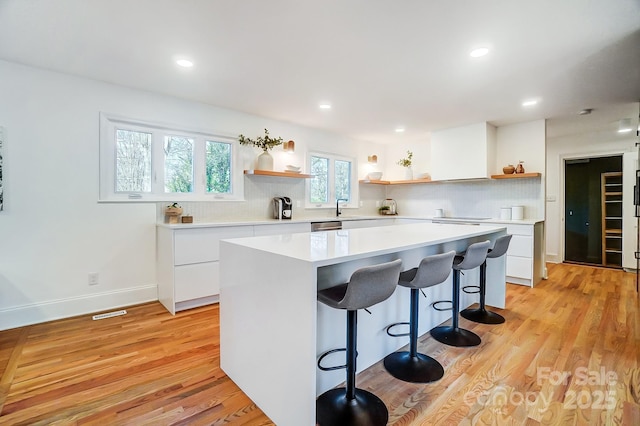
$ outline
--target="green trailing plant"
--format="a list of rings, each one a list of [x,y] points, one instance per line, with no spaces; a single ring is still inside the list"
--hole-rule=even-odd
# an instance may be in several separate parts
[[[245,135],[240,134],[238,140],[241,145],[250,145],[255,146],[260,148],[266,152],[271,149],[284,143],[282,137],[274,138],[270,137],[267,128],[264,129],[265,134],[264,136],[260,136],[255,139],[251,139],[244,136]]]
[[[167,208],[180,208],[182,207],[178,204],[180,203],[175,202],[174,203],[167,206]]]
[[[407,167],[407,168],[412,166],[412,161],[413,153],[409,150],[407,151],[407,155],[406,157],[399,160],[398,160],[397,164],[402,166],[403,167]]]

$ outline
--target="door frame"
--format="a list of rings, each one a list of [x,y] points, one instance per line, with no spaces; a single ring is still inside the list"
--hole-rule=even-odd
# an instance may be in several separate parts
[[[560,262],[565,262],[565,234],[566,230],[565,213],[565,166],[566,160],[588,159],[615,156],[623,156],[623,154],[629,150],[617,149],[615,150],[611,150],[594,152],[559,154],[559,166],[560,170],[558,175],[559,177],[559,206],[558,206],[560,217],[559,247],[558,247]]]

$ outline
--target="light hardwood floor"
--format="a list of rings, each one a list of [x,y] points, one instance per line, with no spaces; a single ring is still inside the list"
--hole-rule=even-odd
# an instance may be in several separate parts
[[[474,348],[453,348],[438,343],[427,334],[420,341],[419,350],[438,359],[445,366],[445,378],[431,384],[408,384],[390,377],[379,362],[358,376],[358,386],[378,394],[390,409],[390,425],[539,425],[640,425],[640,320],[634,275],[615,270],[572,265],[549,265],[549,278],[533,289],[508,284],[505,325],[480,325],[461,319],[461,325],[481,335],[483,344]],[[225,423],[255,425],[273,424],[219,368],[219,313],[217,305],[182,312],[172,318],[158,302],[129,308],[128,315],[96,321],[84,316],[0,332],[0,424],[91,424],[216,425]],[[428,309],[428,302],[421,298],[421,309]]]

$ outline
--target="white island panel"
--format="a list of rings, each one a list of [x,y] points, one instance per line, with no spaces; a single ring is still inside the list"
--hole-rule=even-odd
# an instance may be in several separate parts
[[[504,227],[483,227],[467,225],[431,224],[412,224],[382,227],[221,240],[220,274],[221,367],[238,386],[278,425],[315,425],[315,399],[318,394],[344,381],[344,371],[320,372],[316,366],[317,357],[326,350],[345,346],[346,311],[331,309],[317,302],[317,290],[347,281],[357,268],[399,258],[403,260],[403,270],[415,267],[423,256],[451,250],[463,251],[471,243],[488,239],[493,240],[507,231]],[[383,330],[390,323],[408,320],[409,292],[399,288],[390,299],[372,308],[372,316],[359,311],[358,326],[358,371],[361,371],[407,343],[406,338],[390,338]],[[444,284],[427,289],[427,300],[421,299],[420,334],[448,319],[451,313],[434,311],[425,307],[435,300],[451,298],[451,276]],[[496,306],[504,308],[505,292],[505,261],[497,258],[488,268],[488,283]],[[478,284],[478,271],[468,271],[461,285]],[[472,295],[464,295],[461,308],[475,301]]]

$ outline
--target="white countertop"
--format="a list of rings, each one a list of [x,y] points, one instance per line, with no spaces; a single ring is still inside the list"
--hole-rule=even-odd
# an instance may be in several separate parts
[[[479,236],[494,232],[505,230],[505,226],[486,226],[449,224],[416,223],[418,224],[396,225],[378,227],[308,233],[286,234],[222,240],[228,243],[235,244],[250,248],[312,263],[317,266],[322,266],[355,259],[396,252],[419,247]]]
[[[487,219],[475,220],[460,218],[455,218],[424,216],[377,215],[369,216],[365,215],[361,216],[350,216],[333,217],[321,216],[323,217],[314,217],[296,218],[288,220],[266,219],[231,219],[212,222],[181,223],[175,224],[161,223],[157,223],[157,227],[163,227],[173,229],[204,228],[211,227],[245,226],[256,225],[269,225],[334,221],[350,221],[380,219],[382,220],[399,219],[430,220],[445,221],[453,223],[471,223],[494,224],[517,224],[532,225],[542,221],[544,219],[506,220],[491,218]]]

